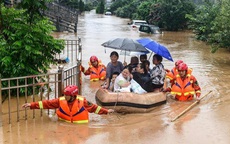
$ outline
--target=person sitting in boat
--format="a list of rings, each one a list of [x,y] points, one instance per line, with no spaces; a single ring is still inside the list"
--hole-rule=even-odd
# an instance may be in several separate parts
[[[116,72],[115,71],[112,75],[112,78],[111,76],[110,81],[109,90],[113,92],[114,90],[114,84],[115,80],[120,73]]]
[[[126,66],[123,70],[118,76],[115,80],[114,85],[114,91],[117,92],[131,92],[131,82],[130,82],[132,78],[132,73],[131,75],[132,69],[132,67],[128,66]]]
[[[78,94],[78,87],[75,85],[68,85],[64,90],[64,95],[65,96],[50,100],[45,100],[36,102],[26,103],[22,105],[22,108],[25,108],[30,107],[30,109],[57,109],[56,113],[59,119],[67,122],[79,124],[84,123],[88,123],[89,118],[88,113],[88,112],[92,113],[93,112],[100,115],[104,114],[108,114],[114,112],[114,110],[110,109],[106,109],[96,105],[97,104],[93,104],[85,99],[85,98],[79,95]]]
[[[153,64],[155,65],[150,71],[150,77],[151,77],[150,79],[152,83],[151,82],[152,87],[152,91],[154,91],[163,87],[164,83],[164,81],[166,73],[164,69],[164,65],[162,64],[162,60],[163,60],[162,56],[158,55],[159,54],[154,54],[153,59]]]
[[[141,56],[140,54],[140,62],[142,63],[147,60],[147,55],[146,54],[142,54]]]
[[[170,84],[171,86],[173,82],[173,78],[177,75],[178,75],[178,68],[179,64],[184,63],[182,60],[177,60],[175,63],[175,67],[174,67],[170,70],[172,71],[166,70],[167,71],[165,81],[164,85],[165,84],[164,88],[167,87],[169,87]],[[191,76],[192,70],[191,68],[190,68],[188,68],[187,74],[190,74]]]
[[[95,56],[91,56],[90,58],[89,67],[86,71],[85,69],[82,65],[81,67],[81,71],[86,75],[90,75],[90,81],[92,81],[105,80],[106,74],[106,69],[105,65],[102,64],[100,60],[97,60],[99,59]]]
[[[150,92],[152,91],[152,87],[151,86],[148,82],[150,80],[150,76],[146,68],[146,67],[145,63],[142,63],[138,64],[138,65],[136,69],[136,72],[132,73],[133,77],[133,78],[145,91]]]
[[[131,67],[132,67],[132,73],[135,72],[136,72],[136,68],[139,63],[139,60],[137,56],[132,56],[130,62],[131,63],[127,65]]]
[[[150,75],[150,64],[149,60],[146,60],[142,62],[145,66],[147,70],[147,71]]]
[[[198,82],[194,76],[188,73],[188,68],[187,64],[183,63],[180,63],[178,67],[178,73],[175,77],[174,75],[173,81],[172,88],[169,87],[164,90],[164,92],[171,92],[171,95],[177,100],[181,101],[185,101],[192,100],[195,94],[198,100],[201,94],[201,89],[198,83]]]
[[[104,86],[102,87],[106,89],[108,89],[109,88],[110,80],[111,77],[114,72],[122,73],[120,72],[122,71],[124,67],[122,63],[119,61],[118,60],[119,56],[117,52],[116,51],[112,51],[114,52],[111,52],[110,56],[111,62],[108,63],[106,69],[106,81]]]
[[[147,92],[131,77],[133,77],[131,73],[132,71],[132,67],[130,66],[126,66],[122,72],[115,80],[114,85],[114,92],[133,92],[138,94],[142,94]]]

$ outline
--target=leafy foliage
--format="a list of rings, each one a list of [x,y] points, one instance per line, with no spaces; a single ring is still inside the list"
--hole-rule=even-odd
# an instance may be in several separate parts
[[[213,27],[211,28],[213,31],[210,36],[209,43],[213,44],[212,45],[212,52],[216,52],[216,51],[219,47],[223,47],[229,49],[230,51],[230,40],[229,42],[230,34],[230,24],[229,26],[230,20],[230,1],[228,0],[222,0],[222,3],[220,3],[220,10],[217,16],[213,22]]]
[[[190,14],[194,12],[195,7],[193,3],[190,2],[190,0],[145,0],[147,1],[139,0],[126,1],[124,0],[117,0],[111,5],[111,9],[114,13],[115,10],[115,14],[120,17],[135,19],[139,19],[146,20],[151,24],[157,25],[168,30],[176,31],[187,27],[187,24],[188,18],[185,17],[186,14]]]
[[[83,1],[81,0],[79,2],[79,10],[81,14],[84,10],[85,12],[85,7],[84,9],[85,6]]]
[[[137,10],[137,8],[140,4],[141,2],[138,0],[132,0],[134,1],[130,2],[126,5],[122,7],[117,9],[115,12],[116,15],[120,17],[127,18],[132,18],[134,17]]]
[[[189,24],[189,28],[192,28],[195,34],[196,34],[196,38],[203,41],[208,41],[208,37],[211,32],[212,34],[212,30],[213,22],[212,22],[216,17],[217,15],[219,10],[219,6],[218,5],[214,5],[210,3],[206,3],[206,4],[199,6],[194,13],[195,14],[187,14],[186,17],[188,17],[190,19]]]
[[[84,9],[85,7],[85,11],[89,11],[93,9],[93,4],[91,3],[87,3],[86,5],[85,3]]]
[[[54,56],[56,53],[60,53],[63,48],[64,50],[64,41],[55,39],[50,35],[55,28],[50,21],[46,18],[42,16],[40,12],[46,8],[45,1],[34,0],[34,1],[27,0],[23,0],[23,2],[19,4],[20,9],[10,8],[5,7],[1,4],[0,11],[0,17],[1,21],[0,30],[0,68],[1,78],[7,78],[25,76],[30,75],[34,75],[47,72],[51,63],[53,63]],[[9,85],[13,86],[17,85],[17,81],[11,81]],[[26,91],[30,94],[34,91],[32,87]],[[20,87],[20,93],[24,93],[25,89]],[[7,82],[3,82],[1,86],[8,86]],[[18,85],[26,83],[22,80],[20,80]],[[13,96],[16,92],[16,90],[12,90],[11,93]],[[29,79],[27,83],[32,83],[33,79]],[[4,92],[3,95],[7,95]]]
[[[96,9],[96,13],[101,14],[103,14],[105,9],[105,5],[104,0],[101,0]]]
[[[228,49],[230,49],[230,44],[229,40],[230,36],[230,28],[229,24],[230,20],[230,2],[227,0],[222,0],[222,2],[213,4],[214,3],[206,3],[197,8],[194,14],[192,15],[187,15],[187,16],[190,20],[189,25],[193,30],[196,35],[196,38],[199,40],[205,41],[213,46],[211,50],[213,53],[217,51],[220,47],[224,47]]]
[[[135,18],[133,15],[133,19],[140,19],[147,20],[148,19],[151,7],[153,4],[153,2],[147,1],[143,2],[137,7],[137,13],[136,11],[137,16]]]
[[[50,34],[55,28],[52,24],[48,19],[41,16],[39,11],[46,7],[43,2],[39,1],[34,1],[33,6],[29,5],[32,4],[30,0],[24,0],[20,7],[25,9],[4,8],[6,7],[1,6],[1,11],[2,23],[0,41],[0,73],[3,78],[14,77],[29,75],[33,75],[41,73],[46,73],[49,68],[49,66],[52,62],[53,64],[54,54],[59,53],[64,49],[64,42],[61,40],[57,40],[53,38]]]
[[[111,12],[116,14],[115,11],[119,8],[123,7],[123,6],[128,4],[129,2],[126,0],[118,0],[114,1],[110,7]]]
[[[166,30],[175,31],[186,28],[187,26],[188,17],[187,19],[185,16],[186,14],[190,14],[194,12],[195,6],[196,5],[192,4],[189,0],[162,0],[158,3],[151,6],[152,10],[150,13],[150,20],[149,18],[150,23],[157,25],[166,29]]]

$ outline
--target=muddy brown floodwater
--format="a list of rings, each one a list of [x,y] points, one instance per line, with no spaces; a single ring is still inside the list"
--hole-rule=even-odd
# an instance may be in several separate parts
[[[196,106],[180,118],[174,122],[171,122],[172,119],[189,106],[193,102],[178,102],[168,99],[167,103],[158,107],[149,113],[127,114],[116,114],[100,116],[94,114],[90,114],[90,120],[89,124],[77,125],[56,121],[54,117],[50,118],[45,115],[41,118],[37,117],[33,120],[30,115],[26,122],[21,116],[20,122],[13,121],[11,125],[7,124],[8,117],[7,113],[3,113],[3,125],[0,129],[0,143],[8,144],[15,143],[39,143],[62,144],[92,144],[96,143],[111,144],[121,143],[130,144],[167,144],[171,143],[176,144],[203,144],[207,143],[212,144],[230,144],[230,111],[229,113],[230,105],[230,59],[229,50],[221,49],[214,54],[210,54],[210,47],[204,43],[194,39],[194,35],[189,31],[179,32],[166,32],[154,35],[144,34],[130,28],[127,24],[130,20],[120,18],[113,16],[97,15],[92,11],[79,17],[78,31],[77,36],[69,33],[54,33],[58,38],[76,39],[78,35],[82,39],[83,51],[83,64],[86,68],[90,56],[95,55],[99,57],[105,65],[110,61],[109,56],[112,49],[104,49],[101,44],[110,39],[120,37],[126,37],[136,39],[143,37],[149,37],[166,46],[170,51],[174,61],[181,59],[188,64],[189,67],[193,68],[193,74],[198,80],[202,90],[203,95],[212,90],[212,93],[206,97]],[[95,93],[102,82],[89,82],[89,77],[83,76],[83,94],[90,101],[95,102]],[[171,69],[174,63],[164,59],[163,63],[165,67]],[[121,61],[125,60],[122,54],[119,59]],[[130,57],[126,57],[127,61],[129,62]],[[22,99],[19,104],[24,104]],[[39,113],[38,109],[35,113]]]

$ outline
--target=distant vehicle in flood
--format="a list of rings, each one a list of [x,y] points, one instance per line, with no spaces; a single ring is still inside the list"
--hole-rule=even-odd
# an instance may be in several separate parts
[[[148,24],[146,21],[142,20],[133,20],[129,23],[128,24],[133,28],[139,28],[140,26],[140,25],[144,24]]]
[[[140,24],[139,31],[139,32],[143,32],[151,34],[161,34],[162,32],[158,26],[146,24],[142,24],[141,26]]]
[[[105,15],[111,15],[113,14],[109,11],[105,12]]]

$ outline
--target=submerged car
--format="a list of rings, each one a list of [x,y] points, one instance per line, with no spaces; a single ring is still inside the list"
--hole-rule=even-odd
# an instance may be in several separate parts
[[[107,11],[106,10],[105,15],[111,15],[113,14],[109,11]]]
[[[162,32],[158,26],[153,25],[143,24],[144,25],[140,25],[139,30],[141,32],[143,32],[151,34],[161,34]]]
[[[131,25],[132,28],[139,28],[140,26],[140,25],[144,24],[148,24],[146,21],[142,20],[132,20],[131,23],[127,23],[130,25]]]

